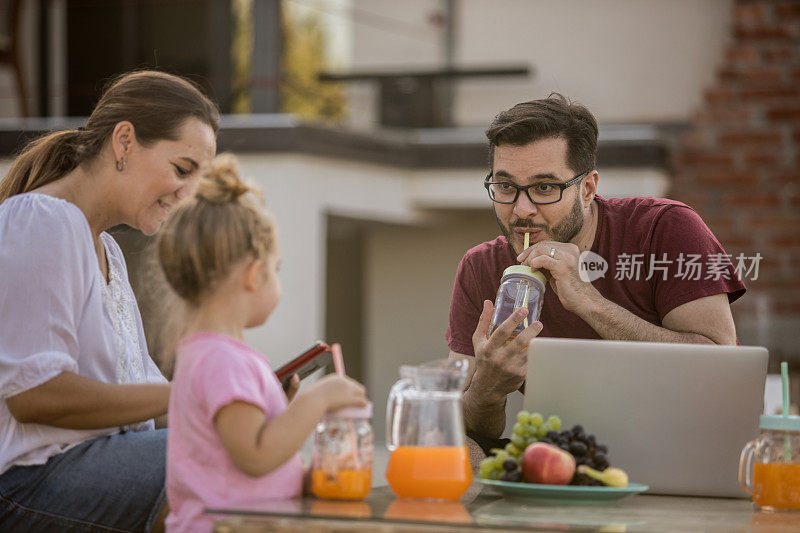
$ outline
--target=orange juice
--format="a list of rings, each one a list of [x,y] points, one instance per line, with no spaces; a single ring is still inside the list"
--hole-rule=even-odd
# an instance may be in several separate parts
[[[350,518],[368,518],[372,516],[371,507],[366,501],[335,501],[318,499],[313,501],[310,508],[311,515],[332,516],[338,516]]]
[[[472,475],[466,446],[432,447],[422,447],[402,446],[395,449],[391,454],[386,474],[386,478],[390,486],[397,496],[403,498],[437,499],[456,500],[462,496],[472,482]]]
[[[753,501],[761,507],[767,507],[789,509],[800,509],[800,464],[774,463],[754,463],[753,468]]]
[[[472,516],[459,501],[428,501],[409,499],[396,499],[388,507],[384,515],[385,519],[432,522],[442,522],[466,524],[473,522]]]
[[[365,498],[369,493],[371,489],[371,470],[341,470],[337,471],[335,476],[330,476],[327,472],[320,470],[313,470],[311,488],[313,494],[320,498],[347,500],[359,500]]]

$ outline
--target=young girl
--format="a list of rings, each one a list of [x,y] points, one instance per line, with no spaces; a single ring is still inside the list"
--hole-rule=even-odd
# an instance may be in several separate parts
[[[279,257],[274,224],[247,192],[254,191],[240,180],[235,160],[230,154],[216,157],[207,175],[202,178],[195,196],[177,208],[158,237],[158,255],[168,282],[190,309],[186,335],[178,342],[173,386],[169,405],[170,425],[167,444],[167,494],[170,510],[166,525],[169,531],[212,531],[212,518],[204,514],[205,507],[223,507],[267,499],[291,498],[301,494],[303,473],[298,450],[325,412],[348,406],[363,406],[366,400],[364,387],[349,378],[331,375],[316,382],[289,402],[265,357],[242,342],[243,329],[262,325],[276,306],[281,293],[277,272]]]

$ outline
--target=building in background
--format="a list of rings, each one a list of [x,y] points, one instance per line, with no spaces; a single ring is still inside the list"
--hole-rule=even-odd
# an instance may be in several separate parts
[[[745,279],[750,291],[733,308],[741,343],[766,345],[774,361],[800,358],[792,333],[800,326],[800,243],[796,229],[800,220],[800,35],[800,11],[792,1],[674,0],[531,1],[414,0],[166,0],[162,1],[22,0],[21,46],[30,109],[43,120],[23,123],[12,74],[0,72],[0,142],[0,170],[6,169],[22,138],[46,128],[80,124],[81,118],[57,118],[86,114],[102,79],[131,68],[154,65],[195,78],[215,96],[226,114],[218,146],[239,155],[245,174],[260,183],[279,224],[284,297],[268,324],[248,333],[247,339],[279,365],[319,338],[342,342],[350,373],[365,382],[375,403],[382,406],[400,365],[447,356],[444,336],[455,268],[466,249],[499,233],[482,183],[487,153],[482,130],[501,109],[557,91],[586,104],[600,120],[599,191],[606,196],[670,196],[695,206],[731,253],[764,256],[758,280]],[[132,231],[118,233],[125,248],[152,344],[162,320],[164,298],[148,266],[147,241]],[[382,424],[379,408],[375,424],[380,435]]]

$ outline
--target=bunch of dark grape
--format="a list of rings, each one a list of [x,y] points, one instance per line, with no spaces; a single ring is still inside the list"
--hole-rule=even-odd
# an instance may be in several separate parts
[[[604,471],[610,464],[607,455],[608,450],[605,445],[597,443],[594,435],[585,433],[583,427],[575,424],[571,429],[566,429],[560,432],[550,430],[541,441],[558,446],[573,455],[577,465],[586,465],[598,471]],[[570,484],[575,485],[602,486],[602,483],[583,474],[576,473]]]
[[[502,461],[502,466],[503,471],[500,477],[500,481],[520,482],[524,481],[520,463],[517,459],[511,457]]]

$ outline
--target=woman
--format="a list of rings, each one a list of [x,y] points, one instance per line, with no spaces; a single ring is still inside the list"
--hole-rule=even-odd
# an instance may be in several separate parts
[[[174,204],[192,193],[202,169],[214,156],[219,118],[217,107],[188,80],[152,70],[123,75],[108,87],[83,129],[52,133],[29,144],[0,183],[0,407],[0,531],[146,531],[159,526],[164,514],[165,430],[154,430],[153,418],[166,413],[170,388],[147,352],[141,321],[119,246],[105,230],[124,223],[149,235],[156,232]]]

